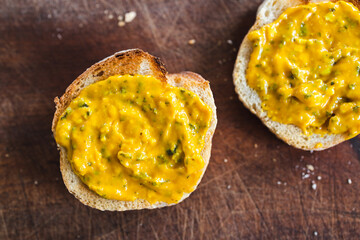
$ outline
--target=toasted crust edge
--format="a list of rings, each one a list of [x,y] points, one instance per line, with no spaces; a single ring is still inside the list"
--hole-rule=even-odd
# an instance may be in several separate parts
[[[179,86],[194,92],[199,95],[204,102],[209,105],[212,110],[213,114],[210,127],[205,138],[205,146],[202,152],[205,163],[202,175],[196,185],[195,190],[205,172],[210,159],[212,139],[217,123],[216,112],[216,108],[210,87],[209,82],[204,79],[199,75],[191,72],[184,72],[176,74],[167,74],[164,66],[159,59],[152,56],[138,49],[128,50],[119,52],[95,64],[89,68],[74,81],[66,90],[65,94],[60,99],[55,97],[56,110],[52,125],[52,130],[55,136],[56,123],[63,112],[73,99],[80,93],[81,89],[92,83],[103,80],[112,75],[118,74],[144,74],[143,71],[139,72],[139,65],[145,60],[151,63],[151,74],[146,75],[152,75],[174,86]],[[151,205],[148,201],[140,199],[133,201],[123,201],[106,199],[98,195],[89,189],[72,170],[71,165],[67,159],[66,149],[58,145],[60,152],[60,168],[65,185],[70,193],[74,195],[79,201],[86,205],[99,210],[118,211],[146,209],[151,209],[174,205],[162,202],[158,202]],[[118,64],[122,65],[129,62],[133,64],[134,69],[125,64],[123,68],[115,69],[103,69]],[[105,72],[91,82],[86,82],[89,76],[96,76],[101,71]],[[184,194],[182,199],[177,203],[180,203],[192,193]],[[120,53],[123,57],[120,62],[115,59]]]
[[[166,75],[167,73],[164,65],[159,58],[153,56],[148,53],[143,51],[140,49],[130,49],[117,52],[114,54],[94,64],[86,70],[71,83],[60,98],[56,97],[54,100],[56,108],[52,124],[52,131],[55,132],[55,129],[58,119],[68,105],[79,93],[82,89],[92,83],[103,80],[112,75],[119,74],[128,74],[132,75],[137,74],[142,60],[146,59],[149,63],[151,67],[150,69],[154,76],[163,81],[166,81]],[[92,74],[93,82],[86,81]]]
[[[347,134],[324,134],[326,135],[315,134],[308,136],[304,135],[301,129],[294,125],[284,124],[273,121],[268,117],[266,112],[262,111],[261,105],[261,101],[257,93],[247,85],[246,75],[246,71],[252,51],[252,46],[247,34],[244,38],[241,44],[235,64],[233,74],[233,79],[235,87],[235,90],[241,102],[253,113],[259,117],[263,124],[267,126],[277,137],[293,147],[304,150],[312,150],[317,151],[326,149],[336,145],[348,139]],[[327,0],[265,0],[259,7],[254,25],[250,29],[248,33],[276,20],[286,8],[314,2],[324,2]],[[360,0],[350,0],[358,9],[360,5]],[[316,146],[319,142],[323,145],[320,147]],[[337,2],[336,0],[331,2]]]

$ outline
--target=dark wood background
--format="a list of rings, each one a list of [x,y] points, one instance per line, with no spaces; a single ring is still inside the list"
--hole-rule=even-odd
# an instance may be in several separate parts
[[[211,0],[176,1],[154,0],[121,1],[111,0],[86,1],[34,0],[0,0],[0,239],[347,239],[360,239],[360,184],[360,142],[358,137],[325,151],[311,153],[292,148],[276,138],[268,129],[237,100],[232,81],[232,70],[238,48],[244,36],[254,21],[257,8],[262,0]],[[213,141],[212,157],[204,178],[196,191],[181,204],[163,209],[120,212],[103,212],[86,207],[69,194],[62,181],[59,169],[59,156],[50,130],[54,109],[53,97],[63,94],[67,86],[88,67],[97,61],[117,51],[135,47],[143,49],[163,59],[169,72],[188,70],[199,73],[209,80],[215,97],[219,122]],[[132,10],[137,12],[137,18],[123,27],[119,27],[117,17]],[[197,40],[194,45],[187,44],[190,39]],[[307,170],[309,164],[314,167],[314,171]]]

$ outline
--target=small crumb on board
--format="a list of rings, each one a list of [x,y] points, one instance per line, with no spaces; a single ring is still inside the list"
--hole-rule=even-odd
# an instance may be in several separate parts
[[[188,41],[189,46],[190,45],[194,45],[196,42],[196,40],[194,39],[192,39]]]
[[[307,169],[311,171],[314,171],[314,166],[310,164],[309,164],[305,166],[307,167]]]
[[[123,16],[121,15],[117,16],[118,24],[116,24],[120,27],[124,27],[126,24],[126,23],[130,23],[131,22],[136,18],[137,14],[135,11],[131,11],[124,14],[126,15]],[[111,14],[109,15],[108,16],[109,19],[113,19],[115,17]]]
[[[126,13],[125,12],[125,16],[124,19],[125,17],[125,22],[128,23],[132,22],[135,18],[137,15],[135,11],[131,11]]]

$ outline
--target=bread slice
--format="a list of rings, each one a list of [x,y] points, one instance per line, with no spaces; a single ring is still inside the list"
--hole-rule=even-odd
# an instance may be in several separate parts
[[[59,118],[73,99],[77,97],[82,89],[91,84],[105,79],[114,75],[134,74],[151,75],[169,83],[171,85],[185,88],[197,94],[212,110],[212,114],[211,124],[205,136],[205,145],[202,151],[202,156],[206,164],[205,165],[202,175],[197,184],[198,185],[204,173],[209,162],[211,152],[212,138],[217,123],[216,108],[211,90],[208,82],[199,75],[191,72],[185,72],[174,74],[167,74],[164,66],[159,59],[139,49],[132,49],[119,52],[95,64],[89,68],[74,81],[66,90],[65,94],[60,99],[55,97],[56,111],[53,118],[52,129],[55,136],[56,125]],[[149,209],[170,206],[162,201],[151,205],[148,201],[140,199],[133,201],[124,201],[105,199],[89,189],[72,170],[71,166],[67,158],[67,154],[66,149],[58,145],[60,152],[60,168],[64,182],[70,193],[71,193],[84,204],[97,209],[102,210],[119,211],[148,208]],[[181,201],[188,197],[190,193],[184,195]]]
[[[333,146],[346,140],[348,136],[345,134],[326,134],[322,136],[318,134],[313,134],[309,136],[304,135],[301,129],[295,125],[285,124],[273,121],[267,116],[267,112],[263,111],[261,105],[261,100],[256,91],[248,86],[246,78],[246,71],[252,51],[252,44],[247,35],[246,35],[240,47],[235,64],[233,75],[233,79],[236,91],[240,99],[247,108],[253,113],[258,116],[261,120],[276,136],[284,141],[288,144],[300,149],[307,150],[322,150]],[[258,9],[255,24],[250,28],[249,32],[256,30],[267,24],[271,23],[279,17],[287,8],[303,4],[314,2],[322,2],[325,0],[265,0]],[[353,0],[352,3],[359,8],[359,0]],[[320,142],[322,146],[317,145]]]

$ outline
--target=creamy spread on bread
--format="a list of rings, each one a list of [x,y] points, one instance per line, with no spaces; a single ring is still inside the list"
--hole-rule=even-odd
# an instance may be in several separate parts
[[[137,199],[143,199],[153,203],[157,202],[176,203],[180,201],[184,195],[193,191],[202,175],[205,164],[201,154],[205,143],[205,136],[210,124],[212,113],[211,109],[194,93],[183,88],[172,86],[151,76],[137,75],[117,75],[90,85],[84,88],[76,98],[72,100],[57,122],[55,134],[55,138],[58,144],[66,149],[68,158],[73,170],[86,185],[102,197],[125,201],[133,201]]]
[[[246,78],[249,86],[257,92],[262,102],[262,109],[267,112],[268,117],[274,121],[286,124],[293,124],[301,128],[307,136],[314,133],[323,134],[347,134],[348,137],[352,137],[360,133],[360,11],[349,2],[340,1],[335,3],[329,2],[324,2],[301,5],[286,9],[277,20],[249,33],[248,37],[252,42],[253,49],[246,73]]]

